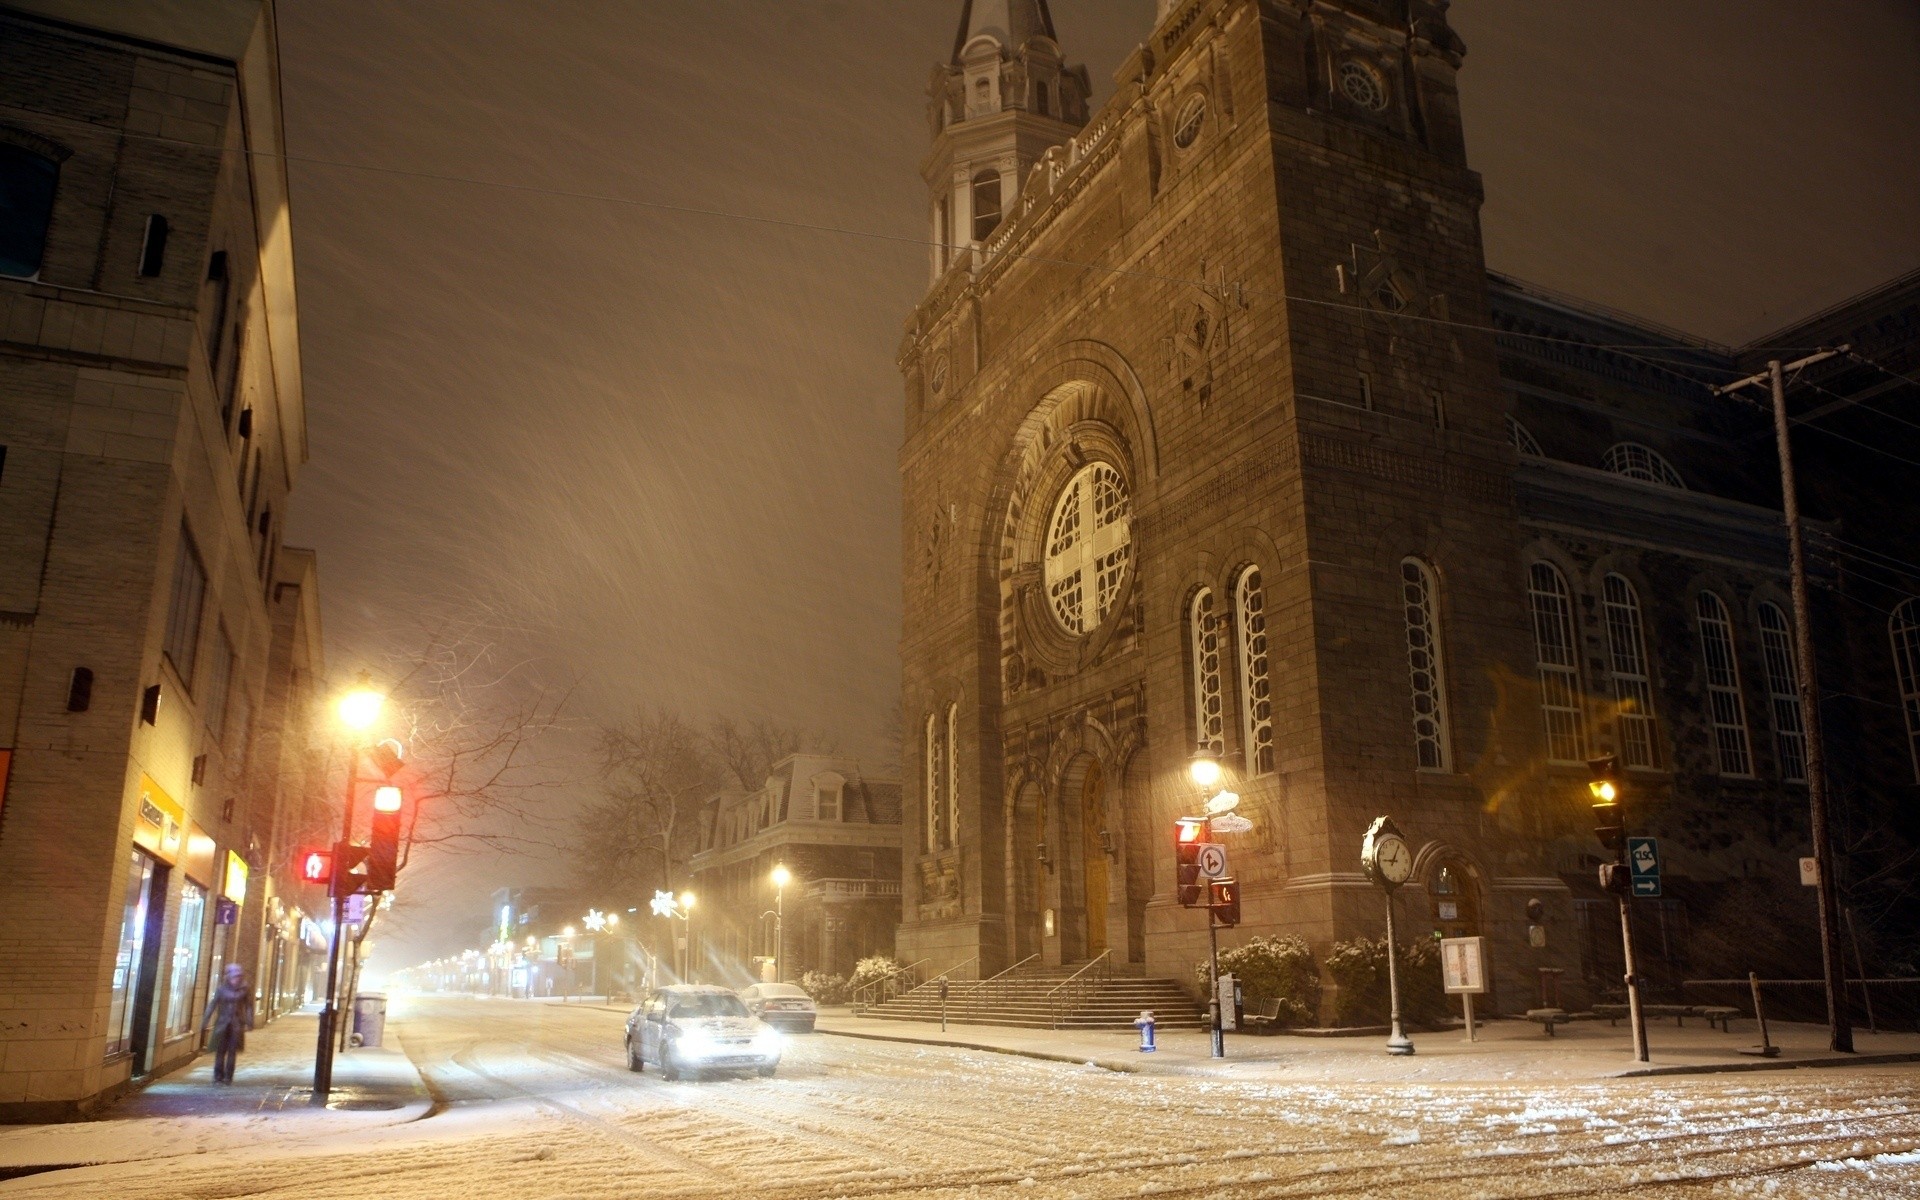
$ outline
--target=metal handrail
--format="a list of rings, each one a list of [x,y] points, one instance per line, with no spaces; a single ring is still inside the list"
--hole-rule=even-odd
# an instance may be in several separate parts
[[[1006,980],[1016,972],[1041,956],[1036,952],[986,979],[976,981],[968,991],[966,999],[970,1004],[980,998],[982,992],[990,989],[997,993],[997,999],[1004,1000],[1006,993]]]
[[[856,1011],[885,1002],[902,993],[891,985],[902,976],[916,971],[930,962],[931,958],[924,958],[863,985],[854,991],[851,998]],[[864,1000],[860,997],[864,994],[870,998]],[[879,998],[884,990],[884,998]]]
[[[1063,1015],[1062,1004],[1073,1003],[1079,994],[1094,982],[1105,982],[1110,978],[1111,952],[1109,948],[1077,971],[1066,980],[1048,992],[1046,998],[1051,1011],[1051,1024],[1055,1029],[1059,1027]],[[1099,973],[1095,979],[1084,978],[1097,969]],[[1064,990],[1070,994],[1064,999],[1060,995]]]

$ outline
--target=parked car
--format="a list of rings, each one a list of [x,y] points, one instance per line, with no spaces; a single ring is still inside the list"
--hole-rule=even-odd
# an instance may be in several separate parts
[[[751,1015],[741,997],[727,989],[713,986],[675,985],[654,990],[630,1015],[626,1024],[625,1043],[629,1068],[637,1073],[653,1062],[667,1080],[722,1071],[756,1071],[763,1076],[773,1076],[780,1062],[782,1043],[779,1031]]]
[[[780,983],[760,983],[743,989],[738,993],[751,1014],[765,1022],[785,1032],[813,1032],[817,1017],[817,1008],[811,997],[797,985]]]

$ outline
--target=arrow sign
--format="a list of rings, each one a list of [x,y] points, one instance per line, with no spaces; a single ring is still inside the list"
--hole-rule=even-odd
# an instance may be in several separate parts
[[[1630,869],[1633,895],[1637,897],[1656,898],[1662,896],[1660,863],[1656,839],[1649,837],[1630,837],[1628,841],[1628,858]]]
[[[1216,843],[1208,843],[1199,847],[1197,861],[1199,875],[1205,879],[1219,879],[1227,876],[1228,868],[1228,859],[1226,847]]]

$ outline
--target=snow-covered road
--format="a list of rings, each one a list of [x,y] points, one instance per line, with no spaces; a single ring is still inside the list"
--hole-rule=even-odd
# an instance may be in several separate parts
[[[669,1083],[626,1070],[620,1045],[621,1015],[608,1009],[494,1001],[417,1001],[390,1025],[441,1104],[425,1121],[385,1129],[26,1177],[0,1186],[0,1196],[377,1198],[858,1197],[956,1194],[1011,1197],[1214,1196],[1394,1196],[1426,1198],[1619,1196],[1920,1197],[1920,1072],[1903,1068],[1626,1080],[1577,1085],[1291,1085],[1132,1075],[985,1053],[816,1036],[792,1039],[778,1078]]]

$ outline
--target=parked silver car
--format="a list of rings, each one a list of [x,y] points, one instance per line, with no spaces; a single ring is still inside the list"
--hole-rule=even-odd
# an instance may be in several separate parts
[[[759,983],[740,990],[739,995],[752,1015],[785,1032],[813,1032],[817,1017],[817,1008],[812,998],[799,986],[783,983]]]
[[[648,1062],[656,1064],[666,1080],[721,1071],[756,1071],[763,1076],[773,1076],[780,1062],[782,1043],[780,1032],[751,1015],[738,995],[727,989],[709,986],[675,985],[655,990],[628,1016],[625,1041],[629,1069],[640,1073]]]

